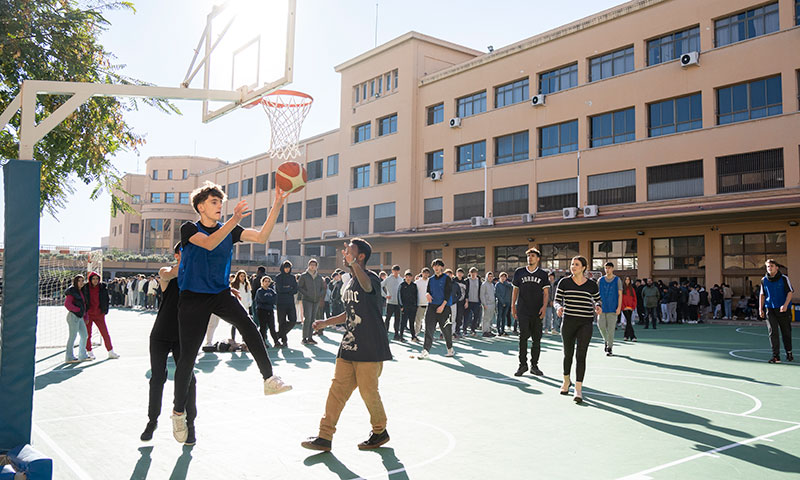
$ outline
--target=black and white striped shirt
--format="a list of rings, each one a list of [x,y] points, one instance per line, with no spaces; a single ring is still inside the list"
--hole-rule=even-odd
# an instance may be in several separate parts
[[[600,305],[601,302],[598,285],[594,280],[588,279],[581,285],[577,285],[571,277],[565,277],[559,281],[556,291],[554,305],[557,310],[560,306],[564,308],[564,318],[570,317],[577,319],[582,319],[593,320],[595,315],[594,305]]]

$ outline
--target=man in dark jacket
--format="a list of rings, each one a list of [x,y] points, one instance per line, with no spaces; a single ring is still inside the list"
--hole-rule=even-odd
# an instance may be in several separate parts
[[[87,302],[86,314],[84,317],[87,329],[87,343],[86,347],[89,358],[95,358],[92,352],[92,324],[95,324],[104,340],[105,346],[108,352],[108,359],[118,359],[119,355],[114,352],[105,321],[105,316],[109,310],[109,297],[107,285],[101,281],[99,274],[92,272],[88,275],[89,281],[83,287],[83,292]]]
[[[297,317],[295,307],[294,296],[298,291],[298,286],[295,276],[291,273],[292,267],[292,263],[286,259],[281,266],[280,271],[275,280],[275,287],[277,295],[277,299],[276,303],[278,323],[279,337],[281,344],[275,346],[287,347],[287,335],[297,321]]]
[[[399,300],[402,318],[399,332],[400,340],[403,341],[403,334],[405,327],[411,331],[412,341],[418,342],[415,329],[415,320],[418,298],[418,291],[411,271],[407,269],[404,275],[404,280],[400,285],[396,294]]]
[[[313,258],[309,260],[307,270],[300,277],[298,284],[298,289],[302,302],[302,309],[304,317],[303,326],[303,344],[316,344],[317,342],[312,339],[313,332],[312,325],[317,318],[317,314],[324,304],[325,292],[325,283],[322,276],[317,272],[318,262]]]

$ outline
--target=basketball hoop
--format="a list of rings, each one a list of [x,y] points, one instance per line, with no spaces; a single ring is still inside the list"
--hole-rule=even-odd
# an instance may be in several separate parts
[[[311,96],[301,92],[289,90],[277,90],[266,95],[257,101],[246,106],[251,108],[258,104],[262,105],[269,119],[271,131],[271,137],[270,146],[267,154],[285,160],[293,159],[301,154],[298,146],[301,127],[304,120],[310,110],[313,100]]]

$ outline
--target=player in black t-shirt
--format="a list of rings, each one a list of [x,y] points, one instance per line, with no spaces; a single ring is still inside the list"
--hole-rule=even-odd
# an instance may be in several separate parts
[[[549,299],[549,293],[550,285],[547,272],[539,267],[541,254],[536,248],[530,248],[526,252],[528,266],[516,269],[512,280],[513,288],[511,308],[512,316],[517,319],[520,327],[519,344],[519,367],[514,376],[522,376],[527,370],[527,348],[528,338],[532,338],[531,353],[531,365],[530,372],[535,375],[540,376],[544,374],[538,367],[542,334],[542,321],[545,315]]]
[[[352,272],[351,279],[342,288],[341,295],[345,309],[344,313],[327,319],[315,321],[312,326],[315,331],[345,322],[345,331],[336,360],[334,376],[326,402],[325,413],[320,422],[319,435],[300,443],[305,448],[321,451],[330,451],[333,437],[342,410],[356,386],[370,414],[372,429],[371,436],[357,447],[362,450],[376,449],[390,440],[386,427],[386,414],[378,389],[378,381],[385,361],[392,359],[386,328],[381,313],[381,280],[375,273],[366,269],[366,263],[370,257],[372,249],[369,243],[359,238],[354,238],[342,251],[343,262]]]

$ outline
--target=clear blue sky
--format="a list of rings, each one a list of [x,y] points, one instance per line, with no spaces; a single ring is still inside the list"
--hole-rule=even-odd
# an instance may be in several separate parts
[[[458,1],[380,0],[378,12],[378,44],[384,43],[409,31],[413,30],[482,51],[489,45],[499,48],[619,4],[620,0],[570,0],[556,3],[537,0]],[[291,88],[309,92],[316,100],[303,128],[301,138],[339,127],[339,77],[333,67],[374,47],[376,2],[372,0],[298,0],[294,83]],[[111,12],[108,17],[113,25],[102,37],[103,45],[123,64],[127,75],[163,86],[178,86],[184,76],[212,5],[223,0],[134,0],[137,12]],[[220,158],[231,163],[265,151],[268,143],[267,120],[261,110],[237,111],[209,124],[200,122],[200,102],[176,102],[184,115],[168,115],[146,107],[126,115],[126,120],[148,140],[139,153],[125,152],[118,154],[112,163],[122,172],[144,172],[144,163],[148,156],[193,154]],[[99,246],[101,237],[109,234],[109,199],[106,195],[95,201],[89,199],[91,188],[76,182],[76,190],[57,220],[46,214],[41,221],[41,244]]]

